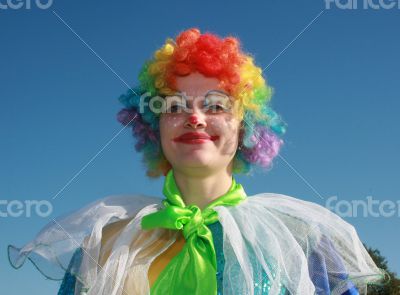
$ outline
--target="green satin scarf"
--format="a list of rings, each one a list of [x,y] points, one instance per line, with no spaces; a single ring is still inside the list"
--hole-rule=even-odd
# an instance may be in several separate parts
[[[158,277],[151,289],[151,295],[171,294],[176,295],[217,295],[217,284],[216,275],[217,267],[216,256],[212,234],[207,225],[213,224],[218,221],[218,213],[212,208],[216,206],[234,206],[246,199],[246,194],[242,186],[232,178],[232,184],[228,192],[224,195],[214,200],[202,210],[197,206],[193,205],[186,206],[182,199],[171,169],[166,176],[163,189],[163,193],[166,198],[163,202],[164,208],[161,210],[143,217],[141,223],[143,229],[165,228],[175,230],[182,230],[185,238],[186,242],[181,252],[172,259]]]

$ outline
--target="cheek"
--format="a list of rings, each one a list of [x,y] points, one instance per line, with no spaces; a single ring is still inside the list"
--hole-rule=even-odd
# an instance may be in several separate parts
[[[160,132],[170,132],[174,130],[177,130],[182,124],[182,118],[175,116],[161,116],[160,119]]]
[[[239,122],[235,119],[223,117],[218,117],[220,118],[210,118],[209,123],[208,123],[211,130],[218,134],[229,139],[233,139],[237,137],[238,136],[239,126]]]
[[[173,116],[161,116],[160,118],[159,125],[160,131],[161,143],[164,149],[167,149],[168,147],[171,143],[171,139],[175,137],[176,135],[180,133],[179,130],[180,130],[183,123],[181,118]]]
[[[169,138],[173,135],[179,133],[179,131],[183,123],[181,118],[177,116],[161,116],[160,118],[159,125],[161,138]]]

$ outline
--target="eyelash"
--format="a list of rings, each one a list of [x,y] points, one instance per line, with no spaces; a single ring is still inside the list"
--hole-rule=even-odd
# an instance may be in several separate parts
[[[215,105],[211,105],[207,107],[204,108],[208,110],[216,109],[216,107],[220,108],[217,110],[224,111],[228,110],[228,108],[222,105],[218,104],[213,104]]]
[[[206,110],[204,111],[209,111],[214,112],[212,111],[219,112],[227,111],[230,109],[228,108],[227,108],[222,105],[218,104],[214,104],[204,108]],[[177,104],[173,105],[172,105],[168,111],[171,113],[178,113],[179,110],[184,109],[184,106]]]
[[[176,105],[171,105],[171,106],[169,110],[169,112],[174,113],[175,113],[175,108],[178,107],[181,109],[182,109],[185,107],[179,104],[174,104]]]

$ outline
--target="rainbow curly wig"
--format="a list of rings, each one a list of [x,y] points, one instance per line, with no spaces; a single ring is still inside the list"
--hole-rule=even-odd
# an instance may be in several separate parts
[[[242,121],[242,126],[239,136],[239,147],[234,158],[233,173],[249,173],[256,167],[270,169],[273,160],[278,154],[283,142],[279,136],[285,133],[286,125],[279,116],[269,105],[272,94],[272,89],[262,76],[262,70],[254,64],[253,57],[241,51],[239,39],[232,37],[221,38],[211,33],[201,33],[199,29],[193,28],[180,33],[175,40],[167,39],[165,44],[155,52],[153,58],[146,62],[139,73],[139,86],[129,90],[118,98],[124,107],[118,114],[117,118],[123,125],[132,127],[133,136],[137,139],[135,146],[136,151],[143,152],[143,161],[147,169],[147,176],[155,178],[166,174],[172,168],[163,154],[160,138],[159,127],[159,114],[150,110],[148,101],[145,107],[139,105],[144,93],[149,94],[144,98],[145,102],[155,96],[163,96],[173,94],[176,90],[176,77],[188,75],[193,72],[198,72],[208,77],[218,78],[222,88],[234,98],[238,106],[236,114]]]

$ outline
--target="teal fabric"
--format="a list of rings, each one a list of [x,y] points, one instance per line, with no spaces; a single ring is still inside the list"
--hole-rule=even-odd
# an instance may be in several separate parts
[[[217,294],[219,295],[223,295],[223,276],[225,261],[223,250],[223,230],[221,224],[217,222],[208,226],[213,235],[214,245],[216,250],[217,262],[217,274],[216,272],[217,280],[217,287],[218,285]],[[259,275],[253,274],[255,278],[254,289],[254,295],[268,295],[270,287],[270,282],[265,272],[261,271]],[[286,288],[282,287],[279,295],[290,295]]]
[[[81,263],[82,256],[82,252],[83,252],[81,248],[78,248],[75,252],[69,264],[68,269],[65,274],[57,295],[73,295],[75,294],[76,282],[77,281],[75,276],[71,273],[73,269],[77,269]]]

